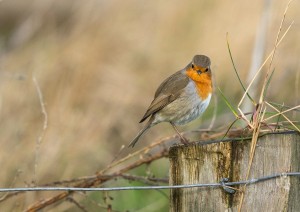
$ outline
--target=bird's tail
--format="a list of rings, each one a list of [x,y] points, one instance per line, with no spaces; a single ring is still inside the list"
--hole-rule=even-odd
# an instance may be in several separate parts
[[[137,142],[138,142],[140,137],[150,128],[150,125],[148,125],[144,127],[137,135],[130,143],[128,146],[128,147],[132,147],[133,148]]]
[[[149,128],[153,126],[152,121],[152,119],[150,119],[146,126],[138,133],[136,137],[132,140],[128,146],[128,147],[132,147],[133,148],[137,142],[138,142],[140,138]]]

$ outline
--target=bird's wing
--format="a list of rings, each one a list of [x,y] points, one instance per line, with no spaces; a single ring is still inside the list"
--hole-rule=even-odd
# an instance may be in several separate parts
[[[182,70],[175,73],[162,82],[161,84],[156,91],[155,94],[154,98],[155,98],[162,94],[173,94],[177,92],[182,90],[188,84],[189,80],[188,76]]]
[[[172,75],[168,78],[160,85],[155,94],[154,100],[153,100],[145,114],[141,120],[140,123],[144,121],[146,119],[153,114],[157,112],[178,98],[178,97],[189,82],[189,78],[181,71],[179,71]]]

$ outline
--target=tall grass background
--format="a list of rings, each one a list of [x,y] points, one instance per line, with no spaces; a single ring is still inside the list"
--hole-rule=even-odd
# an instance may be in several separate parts
[[[283,12],[288,2],[279,0],[269,1],[215,1],[139,1],[135,0],[91,1],[68,0],[64,1],[2,0],[0,4],[0,162],[1,169],[0,187],[19,187],[43,184],[49,182],[89,175],[106,166],[114,159],[122,145],[127,145],[142,126],[138,122],[153,98],[155,90],[163,79],[186,65],[195,54],[204,54],[211,57],[215,83],[233,105],[237,105],[244,92],[236,78],[227,48],[226,37],[227,32],[230,39],[230,48],[242,81],[246,86],[249,78],[257,32],[262,23],[262,17],[267,14],[267,20],[265,26],[265,42],[262,54],[263,58],[272,51]],[[297,105],[300,101],[300,39],[300,1],[294,1],[288,12],[283,28],[287,28],[292,19],[295,23],[278,48],[273,63],[275,73],[269,86],[267,99],[286,105]],[[114,198],[112,203],[114,210],[137,209],[143,211],[165,211],[168,207],[168,199],[156,191],[150,192],[128,192],[110,193]],[[186,130],[208,128],[214,109],[218,107],[214,128],[225,126],[235,117],[218,96],[218,102],[213,101],[204,116],[181,129]],[[154,140],[174,133],[169,124],[161,124],[150,130],[141,140],[137,147],[145,146]],[[1,203],[0,208],[20,210],[43,196],[40,192],[19,197],[13,200]],[[149,167],[140,168],[137,172],[164,177],[168,175],[168,160],[166,159]],[[47,116],[47,124],[44,129],[45,120],[38,91],[41,91]],[[105,205],[102,194],[92,193],[90,198]],[[255,88],[250,90],[251,97],[258,97],[254,90],[262,87],[262,77]],[[73,204],[64,204],[60,209],[74,211]],[[126,149],[124,154],[130,153],[133,149]],[[118,181],[118,185],[128,182]]]

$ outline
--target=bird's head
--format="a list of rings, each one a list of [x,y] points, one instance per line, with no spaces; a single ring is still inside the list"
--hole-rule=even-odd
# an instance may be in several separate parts
[[[210,58],[204,55],[195,55],[193,58],[192,62],[186,67],[186,74],[193,80],[197,82],[202,82],[211,81],[211,73],[210,64],[211,66]]]

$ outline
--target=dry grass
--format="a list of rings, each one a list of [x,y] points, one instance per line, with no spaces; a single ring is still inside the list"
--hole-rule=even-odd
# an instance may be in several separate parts
[[[157,86],[165,77],[183,67],[197,53],[209,55],[212,59],[217,84],[235,105],[243,93],[233,72],[226,44],[226,32],[230,34],[231,48],[235,56],[235,62],[243,81],[247,78],[257,26],[262,12],[262,2],[257,0],[249,2],[231,1],[182,2],[166,1],[90,1],[84,4],[80,1],[25,1],[5,0],[0,2],[0,74],[1,78],[0,91],[0,129],[1,139],[0,162],[2,169],[0,180],[0,187],[21,186],[35,182],[42,183],[91,174],[110,163],[123,144],[127,145],[141,127],[137,122],[150,102]],[[296,23],[278,49],[274,63],[276,71],[269,89],[268,98],[287,105],[297,105],[299,97],[295,96],[299,67],[300,44],[298,39],[300,35],[299,25],[300,15],[296,12],[300,2],[295,2],[287,17],[287,24],[292,18]],[[270,24],[268,28],[266,52],[270,52],[274,45],[274,39],[286,3],[278,0],[272,2]],[[145,145],[157,138],[174,133],[166,124],[156,127],[147,134],[139,145]],[[38,150],[38,162],[36,162],[36,146],[44,125],[44,118],[33,75],[39,84],[48,117],[48,124]],[[40,196],[28,195],[25,199],[20,199],[19,207],[10,202],[1,207],[14,208],[23,208]],[[206,128],[209,124],[209,119],[213,109],[211,106],[202,121],[196,121],[189,126],[193,128]],[[224,115],[218,116],[214,126],[221,126],[233,117]],[[229,113],[228,109],[221,105],[218,114]]]

